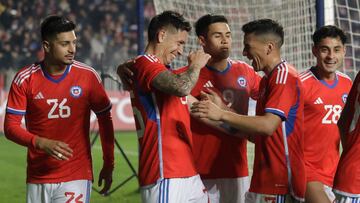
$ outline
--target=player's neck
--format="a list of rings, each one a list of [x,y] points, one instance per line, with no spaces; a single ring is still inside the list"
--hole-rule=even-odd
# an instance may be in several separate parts
[[[66,69],[66,65],[62,65],[51,63],[51,61],[45,59],[44,62],[44,68],[47,73],[51,75],[60,75],[64,73]]]
[[[222,71],[226,69],[228,65],[228,63],[227,59],[215,60],[210,59],[208,63],[207,62],[207,66],[209,66],[219,71]]]
[[[155,44],[150,43],[146,46],[145,51],[146,54],[156,55],[154,56],[158,57],[162,64],[164,64],[163,51],[160,47],[155,45]]]
[[[279,65],[282,61],[280,57],[281,56],[278,56],[274,57],[268,57],[267,63],[266,61],[264,68],[264,71],[266,75],[269,75],[275,67]]]
[[[336,73],[334,72],[328,72],[322,71],[322,69],[318,66],[316,66],[315,70],[320,80],[325,80],[330,81],[335,80],[336,76]]]

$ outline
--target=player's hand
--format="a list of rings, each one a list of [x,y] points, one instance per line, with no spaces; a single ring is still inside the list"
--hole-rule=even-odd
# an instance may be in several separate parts
[[[49,155],[58,160],[69,160],[70,157],[72,157],[73,150],[69,147],[69,145],[63,142],[55,140],[45,138],[41,137],[36,137],[35,144],[36,142],[36,148],[44,151]]]
[[[195,102],[194,102],[191,108],[191,111],[192,115],[201,118],[206,118],[217,121],[221,120],[222,114],[223,114],[223,110],[209,100],[201,100],[203,101]]]
[[[103,195],[106,195],[111,187],[112,183],[112,176],[113,168],[107,167],[104,166],[100,172],[99,176],[98,185],[99,187],[102,186],[102,182],[104,181],[104,186],[102,190],[99,193]]]
[[[210,58],[211,58],[211,56],[203,51],[204,50],[198,50],[194,52],[190,52],[188,57],[188,61],[189,67],[195,68],[196,69],[200,69],[204,67],[206,67],[205,66]]]
[[[132,85],[134,81],[133,82],[133,77],[134,73],[131,70],[131,66],[134,65],[135,62],[134,59],[131,59],[126,62],[122,64],[120,64],[117,68],[117,75],[119,76],[123,86],[123,90],[125,90],[129,91],[131,86]]]
[[[206,89],[207,92],[201,91],[200,94],[200,99],[203,100],[209,100],[221,108],[224,109],[224,106],[226,106],[223,102],[222,98],[218,95],[219,94],[209,88]]]

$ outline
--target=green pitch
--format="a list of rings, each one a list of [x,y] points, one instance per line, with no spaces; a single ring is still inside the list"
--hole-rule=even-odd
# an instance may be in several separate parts
[[[26,179],[26,148],[18,145],[8,140],[1,134],[0,137],[0,178],[1,182],[0,186],[1,196],[0,202],[25,202],[26,192],[26,187],[25,183]],[[138,182],[136,178],[133,178],[109,196],[103,197],[93,190],[91,197],[91,202],[102,203],[111,203],[115,202],[124,203],[136,203],[140,202],[140,196],[138,188]],[[136,170],[138,169],[138,150],[136,132],[122,132],[116,134],[116,138]],[[117,148],[115,148],[115,168],[113,176],[113,184],[111,190],[128,177],[132,175],[131,171],[124,159]],[[102,165],[102,154],[100,142],[98,138],[92,150],[94,171],[94,178],[95,178],[93,186],[97,188],[98,175]]]

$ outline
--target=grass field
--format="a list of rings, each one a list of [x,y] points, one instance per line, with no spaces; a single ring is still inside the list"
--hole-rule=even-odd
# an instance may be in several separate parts
[[[18,145],[8,140],[2,135],[0,135],[0,178],[1,182],[0,187],[0,202],[11,202],[18,203],[25,202],[26,188],[25,184],[26,170],[26,148]],[[136,178],[133,178],[109,196],[103,197],[93,190],[91,197],[91,202],[100,203],[136,203],[140,202],[140,197],[138,189],[138,182]],[[124,150],[127,156],[137,171],[138,165],[138,156],[137,137],[134,132],[123,132],[117,133],[116,137],[119,143]],[[116,148],[115,157],[115,167],[113,181],[113,188],[133,174],[119,151]],[[92,150],[94,170],[94,187],[98,188],[97,185],[98,175],[102,165],[102,154],[100,141],[98,138]]]
[[[0,178],[1,182],[0,187],[0,202],[14,202],[18,203],[25,202],[26,189],[25,185],[26,165],[26,148],[13,143],[0,134]],[[93,190],[91,197],[91,202],[98,203],[111,203],[115,202],[120,203],[136,203],[140,202],[140,196],[138,188],[138,182],[136,178],[133,178],[110,195],[105,197],[100,195]],[[116,134],[116,138],[132,164],[137,171],[138,166],[138,152],[137,137],[135,132],[122,132]],[[116,148],[115,157],[115,166],[112,189],[118,185],[127,178],[132,175],[132,171],[128,166],[120,152]],[[98,138],[92,149],[94,172],[94,187],[98,189],[97,184],[99,171],[102,165],[102,155],[100,141]],[[251,172],[253,160],[253,144],[248,144],[249,171]]]

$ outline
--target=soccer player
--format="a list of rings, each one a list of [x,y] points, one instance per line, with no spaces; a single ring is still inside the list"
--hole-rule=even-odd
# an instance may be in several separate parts
[[[100,78],[94,69],[80,62],[74,60],[76,48],[75,24],[63,17],[54,15],[46,18],[41,25],[42,46],[45,52],[44,60],[25,67],[15,75],[8,97],[4,128],[6,137],[16,143],[28,147],[27,162],[27,203],[60,203],[76,201],[88,202],[93,179],[89,131],[91,109],[97,115],[102,146],[104,163],[99,176],[99,185],[105,180],[104,188],[100,191],[103,195],[109,190],[112,182],[112,173],[114,166],[114,131],[110,112],[111,103],[101,83]],[[21,128],[21,119],[25,116],[26,129]]]
[[[198,19],[195,25],[196,33],[205,52],[211,55],[211,58],[203,69],[201,69],[199,79],[191,93],[195,97],[200,100],[202,96],[202,92],[218,92],[227,106],[239,114],[248,115],[249,98],[257,99],[259,82],[261,78],[252,68],[244,62],[229,59],[232,41],[231,32],[227,20],[224,16],[207,14]],[[196,167],[208,191],[211,203],[222,202],[244,202],[245,194],[249,188],[248,167],[247,158],[246,137],[238,137],[232,136],[216,128],[206,125],[201,121],[192,117],[191,120],[191,129],[193,133],[194,147],[193,151],[195,160]]]
[[[346,36],[343,31],[335,26],[330,25],[319,28],[313,35],[313,53],[317,60],[317,65],[303,72],[300,76],[304,89],[304,153],[307,182],[306,195],[306,201],[310,203],[329,202],[333,202],[335,196],[332,192],[333,181],[335,174],[339,158],[339,150],[340,138],[337,123],[349,92],[352,83],[350,78],[344,74],[336,70],[343,65],[345,53],[345,48]]]
[[[340,203],[345,203],[360,202],[360,176],[359,172],[360,148],[359,149],[360,141],[360,124],[359,120],[360,112],[360,73],[358,73],[349,94],[347,101],[343,110],[340,118],[337,124],[339,128],[343,149],[337,169],[335,177],[334,182],[333,190],[336,196],[335,202]]]
[[[196,170],[192,153],[193,149],[192,133],[190,127],[190,116],[187,104],[187,96],[196,83],[200,72],[211,56],[199,50],[188,56],[189,65],[187,69],[173,70],[169,69],[169,65],[175,58],[183,53],[183,48],[188,37],[188,33],[191,29],[190,23],[183,18],[179,13],[171,11],[165,11],[151,19],[148,29],[148,43],[144,55],[137,57],[131,69],[134,78],[130,93],[133,111],[135,118],[140,150],[139,163],[139,173],[142,201],[151,203],[160,202],[208,202],[208,197],[204,186]]]
[[[295,68],[280,58],[280,49],[283,43],[284,35],[282,26],[270,19],[260,19],[245,24],[242,28],[245,34],[243,55],[252,60],[252,65],[256,71],[263,71],[265,75],[260,82],[259,95],[256,111],[257,116],[245,116],[221,109],[209,100],[204,100],[193,104],[192,109],[193,114],[201,118],[209,118],[216,121],[222,121],[233,127],[240,129],[242,132],[250,134],[255,143],[255,156],[253,174],[251,181],[249,192],[246,193],[245,202],[267,202],[304,201],[305,189],[305,172],[303,156],[303,92],[301,82]]]

